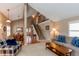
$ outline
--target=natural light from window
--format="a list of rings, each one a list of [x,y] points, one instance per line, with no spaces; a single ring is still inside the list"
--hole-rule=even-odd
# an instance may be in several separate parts
[[[7,37],[11,35],[11,31],[10,33],[11,29],[10,26],[7,26]]]
[[[72,37],[79,37],[79,23],[69,23],[69,36]]]

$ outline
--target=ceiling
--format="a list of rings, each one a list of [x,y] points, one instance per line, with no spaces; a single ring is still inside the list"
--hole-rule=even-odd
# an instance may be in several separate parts
[[[21,3],[0,3],[0,12],[1,12],[7,17],[8,17],[8,13],[7,9],[10,9],[9,14],[9,19],[13,21],[14,20],[23,18],[23,5],[25,4]],[[19,16],[19,17],[18,18],[18,16]]]
[[[79,4],[77,3],[29,3],[30,6],[38,11],[48,18],[55,21],[63,20],[70,17],[79,16]]]

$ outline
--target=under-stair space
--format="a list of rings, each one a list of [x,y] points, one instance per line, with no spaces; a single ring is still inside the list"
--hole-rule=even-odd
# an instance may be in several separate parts
[[[42,31],[40,26],[37,24],[33,24],[34,27],[38,36],[40,40],[44,40],[45,38]]]

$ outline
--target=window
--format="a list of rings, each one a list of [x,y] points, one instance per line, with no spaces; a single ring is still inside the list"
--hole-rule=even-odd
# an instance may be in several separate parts
[[[11,35],[11,31],[10,33],[11,29],[10,26],[7,26],[7,36],[10,36]]]
[[[77,36],[75,37],[79,37],[79,23],[69,23],[69,36],[73,37]]]

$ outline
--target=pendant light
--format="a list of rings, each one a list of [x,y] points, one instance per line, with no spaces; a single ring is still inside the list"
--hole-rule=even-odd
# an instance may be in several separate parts
[[[9,17],[9,13],[10,9],[7,9],[8,13],[8,20],[6,20],[7,23],[11,23],[11,21]]]

